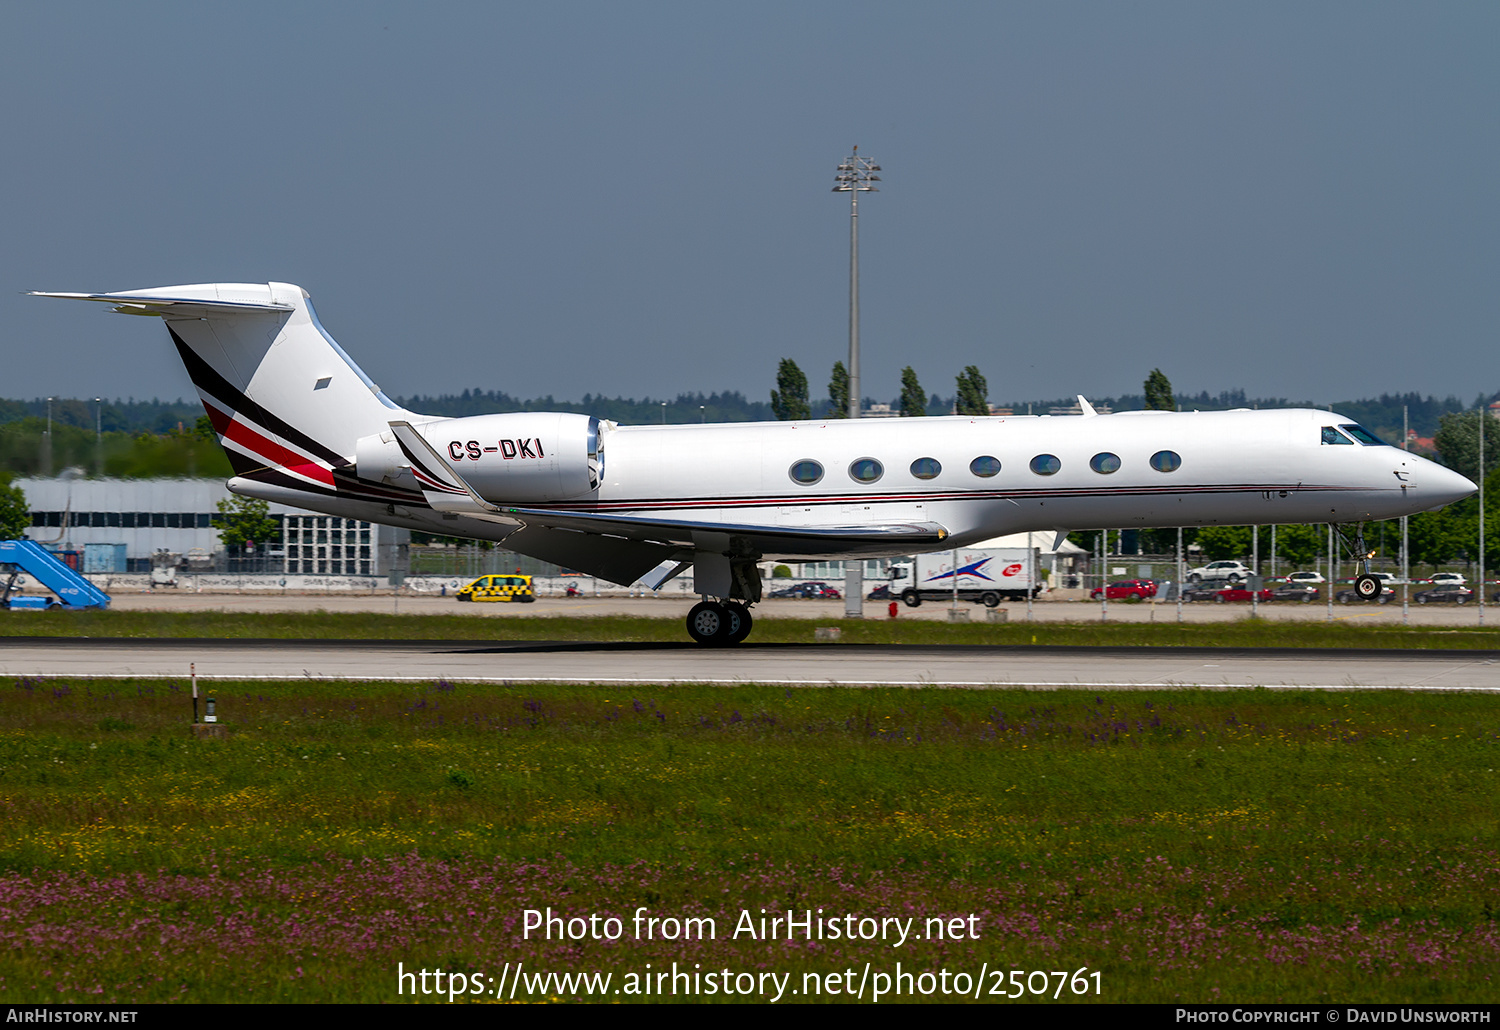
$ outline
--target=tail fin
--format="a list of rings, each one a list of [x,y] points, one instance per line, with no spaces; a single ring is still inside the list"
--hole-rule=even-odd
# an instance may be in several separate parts
[[[358,438],[386,430],[390,420],[414,416],[389,400],[320,326],[306,291],[289,283],[188,285],[108,294],[41,293],[37,295],[113,303],[117,312],[162,316],[237,475],[249,475],[269,467],[324,488],[333,487],[333,471],[352,464]]]

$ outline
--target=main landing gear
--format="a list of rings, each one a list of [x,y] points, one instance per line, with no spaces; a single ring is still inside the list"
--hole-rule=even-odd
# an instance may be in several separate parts
[[[737,601],[718,601],[705,599],[692,608],[687,618],[687,630],[697,644],[712,646],[727,646],[740,644],[749,634],[754,623],[748,607]]]
[[[1362,601],[1373,600],[1380,596],[1384,585],[1370,573],[1369,560],[1375,552],[1368,549],[1363,536],[1363,523],[1357,523],[1351,537],[1341,525],[1332,524],[1348,556],[1360,564],[1360,574],[1354,579],[1354,594]],[[1330,581],[1329,590],[1334,589],[1334,584]]]

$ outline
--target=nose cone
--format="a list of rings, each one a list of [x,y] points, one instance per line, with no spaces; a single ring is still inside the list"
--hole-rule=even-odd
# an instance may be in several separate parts
[[[1432,510],[1464,499],[1478,492],[1478,486],[1466,477],[1449,468],[1428,461],[1418,471],[1419,480],[1416,484],[1417,499],[1423,502],[1423,510]]]

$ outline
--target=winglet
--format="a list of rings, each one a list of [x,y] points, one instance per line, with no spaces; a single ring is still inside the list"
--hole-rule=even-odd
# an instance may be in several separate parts
[[[1077,396],[1079,406],[1084,417],[1092,417],[1098,414],[1096,410],[1088,400],[1081,394]]]
[[[1055,537],[1051,549],[1052,552],[1056,553],[1065,541],[1070,531],[1066,529],[1057,528]]]
[[[390,421],[389,425],[421,488],[426,501],[435,510],[462,514],[520,526],[520,520],[501,513],[500,509],[482,498],[441,456],[408,421]]]

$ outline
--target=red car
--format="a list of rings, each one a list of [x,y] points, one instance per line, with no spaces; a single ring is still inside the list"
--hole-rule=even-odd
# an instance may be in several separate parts
[[[1143,599],[1156,596],[1158,586],[1151,580],[1136,579],[1111,583],[1105,588],[1095,588],[1091,593],[1091,598],[1098,599],[1103,591],[1108,599],[1122,599],[1134,597]]]
[[[1263,589],[1255,592],[1243,587],[1231,587],[1214,592],[1214,601],[1218,603],[1251,602],[1252,594],[1261,601],[1271,601],[1274,596],[1274,591],[1270,589]]]

